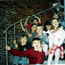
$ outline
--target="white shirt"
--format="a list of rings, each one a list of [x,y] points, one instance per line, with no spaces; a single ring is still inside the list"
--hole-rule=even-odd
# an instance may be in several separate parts
[[[53,32],[53,30],[50,32],[49,37],[49,46],[51,49],[53,43],[54,44],[57,46],[63,45],[62,44],[65,38],[65,30],[64,32],[63,28],[58,28],[60,29],[56,32]]]
[[[43,33],[48,33],[49,35],[50,31],[50,30],[46,31],[43,31]]]

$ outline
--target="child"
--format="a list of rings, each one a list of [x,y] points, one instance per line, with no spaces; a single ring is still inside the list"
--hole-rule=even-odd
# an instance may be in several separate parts
[[[41,24],[41,22],[40,18],[35,15],[32,15],[35,17],[32,19],[32,23],[34,23],[38,25],[39,24]]]
[[[43,33],[46,33],[47,35],[48,37],[51,30],[52,26],[51,24],[51,20],[47,20],[44,25],[44,29]]]
[[[32,22],[31,22],[27,24],[27,28],[31,29],[32,25],[33,23],[34,25],[34,23],[38,25],[39,24],[41,24],[41,21],[39,17],[35,15],[33,15]]]
[[[29,63],[32,64],[42,64],[45,58],[45,54],[43,50],[42,52],[42,48],[41,45],[42,43],[40,39],[39,38],[35,38],[32,40],[32,44],[33,48],[25,51],[22,51],[22,52],[18,50],[10,48],[9,46],[6,46],[6,49],[9,50],[10,53],[16,56],[24,57],[28,57],[29,59]]]
[[[37,25],[36,24],[32,24],[31,31],[29,33],[26,29],[26,31],[28,35],[29,41],[31,44],[33,37],[34,39],[37,33],[36,30],[37,29]]]
[[[52,22],[53,29],[50,33],[49,38],[49,47],[48,56],[49,54],[48,60],[48,64],[50,64],[52,60],[54,54],[55,56],[55,64],[58,64],[59,58],[59,57],[63,58],[64,56],[64,50],[62,46],[61,46],[65,37],[65,32],[62,27],[59,26],[59,23],[57,19],[53,19]]]
[[[49,46],[49,36],[50,32],[52,27],[51,22],[50,20],[47,20],[44,25],[44,29],[43,34],[45,33],[47,36],[48,42],[47,46],[48,45],[48,47],[45,49],[47,50],[46,53],[47,53]]]
[[[37,25],[35,23],[31,25],[32,27],[31,26],[31,31],[28,31],[27,27],[26,29],[23,28],[23,24],[21,22],[21,26],[24,32],[26,32],[27,36],[28,34],[29,41],[31,44],[32,39],[35,38],[35,37],[37,33],[36,34]]]
[[[19,40],[18,45],[16,42],[14,43],[16,48],[17,49],[22,52],[22,51],[32,48],[31,44],[28,42],[27,41],[27,37],[24,33],[23,35],[19,37]],[[23,56],[23,58],[16,56],[14,58],[13,64],[19,65],[18,64],[20,59],[21,61],[20,62],[21,64],[28,63],[27,60],[27,58],[24,58]]]
[[[36,15],[33,15],[32,21],[28,22],[30,18],[30,16],[28,16],[24,24],[27,27],[27,29],[31,30],[32,27],[32,24],[41,24],[41,21],[39,17],[37,17]],[[24,32],[26,30],[24,29],[21,21],[21,26]],[[27,22],[28,22],[28,23]]]
[[[37,28],[37,38],[38,36],[41,40],[43,45],[43,49],[46,55],[47,55],[48,45],[48,38],[46,34],[44,33],[43,32],[43,26],[42,25],[38,25]]]

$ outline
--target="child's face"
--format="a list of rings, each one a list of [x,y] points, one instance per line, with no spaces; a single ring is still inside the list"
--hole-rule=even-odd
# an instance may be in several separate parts
[[[52,25],[56,28],[59,26],[59,22],[57,20],[53,20],[52,23]]]
[[[51,25],[46,25],[46,29],[49,30],[51,29]]]
[[[37,24],[39,22],[35,19],[34,18],[33,23]]]
[[[58,19],[60,17],[56,14],[54,14],[53,18]]]
[[[32,31],[36,31],[37,27],[38,26],[34,25],[32,27]]]
[[[41,47],[41,44],[40,40],[35,40],[34,42],[33,40],[32,46],[37,49]]]
[[[26,36],[20,38],[22,39],[20,40],[22,44],[26,45],[27,40]]]
[[[39,34],[43,33],[43,28],[44,27],[40,26],[38,27],[37,28],[37,33]]]

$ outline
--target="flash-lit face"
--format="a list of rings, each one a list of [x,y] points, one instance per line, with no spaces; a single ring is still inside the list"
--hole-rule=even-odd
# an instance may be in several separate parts
[[[37,48],[37,49],[41,47],[41,43],[40,40],[36,40],[32,42],[32,46],[35,48]]]
[[[59,23],[56,19],[52,21],[52,24],[56,29],[59,25]]]
[[[33,23],[37,24],[39,22],[35,19],[34,18]]]
[[[51,25],[46,25],[46,29],[49,30],[51,29]]]
[[[37,25],[33,25],[32,27],[32,31],[36,31],[37,27]]]
[[[37,28],[37,33],[39,34],[43,33],[43,28],[44,27],[40,26],[38,27]]]
[[[22,36],[20,40],[22,44],[26,45],[27,39],[25,35],[23,38]]]
[[[54,14],[53,18],[58,19],[60,17],[56,14]]]

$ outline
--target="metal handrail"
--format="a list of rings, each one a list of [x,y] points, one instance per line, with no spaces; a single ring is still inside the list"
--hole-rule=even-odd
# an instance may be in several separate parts
[[[16,24],[17,24],[24,19],[21,19],[15,23],[12,24],[4,30],[3,34],[6,33],[7,30]]]
[[[52,9],[56,7],[57,5],[56,6],[49,8],[43,11],[37,12],[39,13],[33,14],[39,16],[41,14],[45,14],[43,13],[47,12]],[[25,19],[21,19],[18,21],[12,24],[3,31],[3,34],[7,32],[6,31],[10,28],[15,24],[17,24],[21,22],[21,20],[25,20],[26,18]],[[30,18],[32,17],[34,16],[30,16]]]

